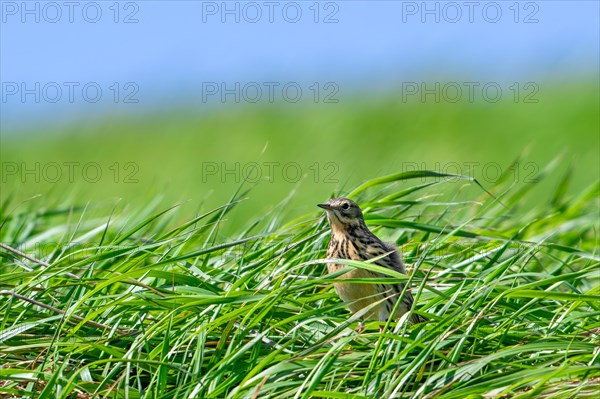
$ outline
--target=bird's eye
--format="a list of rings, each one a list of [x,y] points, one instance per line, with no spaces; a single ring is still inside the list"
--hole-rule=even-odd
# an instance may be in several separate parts
[[[348,203],[344,203],[342,206],[342,208],[346,210],[347,209],[349,208],[349,204]]]

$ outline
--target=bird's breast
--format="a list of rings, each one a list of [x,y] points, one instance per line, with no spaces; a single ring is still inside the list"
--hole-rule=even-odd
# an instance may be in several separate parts
[[[352,279],[371,278],[376,277],[370,272],[363,269],[356,268],[345,273],[338,277],[334,285],[335,290],[342,301],[346,302],[351,311],[356,312],[368,306],[374,302],[380,299],[380,293],[376,284],[369,283],[345,282],[343,280]],[[330,273],[346,268],[346,265],[338,264],[328,264],[328,269]],[[373,319],[379,310],[375,308],[363,318],[369,319]]]

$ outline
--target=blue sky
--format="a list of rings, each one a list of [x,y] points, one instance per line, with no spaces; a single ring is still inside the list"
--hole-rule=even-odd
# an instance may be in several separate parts
[[[341,95],[357,92],[376,92],[393,88],[404,82],[432,79],[448,81],[566,81],[597,75],[599,66],[599,1],[477,2],[335,1],[259,2],[141,1],[116,3],[112,1],[74,2],[68,7],[64,2],[2,1],[1,51],[0,70],[2,85],[2,131],[35,123],[52,123],[119,112],[143,112],[150,109],[174,107],[184,101],[199,101],[205,82],[224,83],[232,88],[236,83],[297,82],[306,90],[313,83],[335,82]],[[94,98],[97,87],[103,93]],[[22,97],[23,88],[31,93]],[[90,91],[86,99],[83,87]],[[138,102],[125,102],[126,97]]]

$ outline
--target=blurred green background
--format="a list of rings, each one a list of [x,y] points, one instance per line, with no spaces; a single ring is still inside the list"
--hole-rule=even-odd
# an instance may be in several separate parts
[[[599,178],[599,100],[596,86],[586,81],[562,86],[541,83],[536,103],[516,102],[507,96],[499,103],[467,102],[402,101],[400,94],[389,93],[380,97],[341,97],[337,104],[317,104],[234,105],[200,113],[191,108],[150,114],[105,118],[89,123],[76,123],[49,133],[41,129],[17,135],[4,135],[2,145],[2,198],[12,197],[12,208],[25,199],[34,208],[37,201],[45,206],[90,203],[111,207],[119,203],[135,209],[159,198],[165,206],[183,201],[189,214],[224,204],[241,184],[245,174],[250,174],[244,188],[253,187],[241,209],[231,216],[235,223],[257,218],[294,192],[287,209],[292,215],[315,211],[315,204],[325,200],[333,193],[343,193],[366,179],[406,170],[425,169],[467,174],[476,178],[486,187],[493,187],[501,172],[505,172],[518,157],[520,162],[510,173],[515,184],[527,184],[555,158],[562,154],[560,163],[547,183],[536,189],[538,201],[550,201],[549,194],[569,168],[573,167],[570,192],[577,192]]]
[[[472,3],[438,2],[347,1],[329,2],[278,2],[273,13],[257,2],[110,2],[90,2],[99,11],[95,18],[81,14],[85,7],[77,8],[72,16],[64,4],[4,2],[0,39],[1,103],[0,115],[1,198],[7,212],[91,204],[103,216],[116,205],[136,212],[157,201],[164,207],[183,202],[187,216],[222,205],[232,197],[248,173],[246,201],[229,217],[233,225],[260,217],[289,197],[285,211],[292,215],[318,211],[314,205],[372,178],[396,172],[424,169],[472,175],[498,196],[513,183],[527,185],[554,159],[563,156],[521,211],[552,198],[551,193],[572,166],[569,193],[575,193],[599,178],[599,2],[541,2],[519,1]],[[483,200],[482,191],[461,181],[445,195],[460,194],[464,200]],[[281,89],[291,82],[303,90],[301,101],[290,101]],[[487,82],[503,90],[498,102],[488,100],[482,92]],[[262,97],[254,103],[252,91],[231,93],[233,87],[263,87]],[[265,92],[267,82],[278,85],[274,102]],[[85,86],[101,88],[102,95],[90,100]],[[464,82],[477,83],[473,102]],[[512,174],[501,186],[494,186],[501,173]],[[220,93],[209,95],[208,87],[221,87]],[[66,85],[76,85],[72,99]],[[415,96],[406,94],[417,87],[422,89]],[[455,102],[456,87],[463,91]]]

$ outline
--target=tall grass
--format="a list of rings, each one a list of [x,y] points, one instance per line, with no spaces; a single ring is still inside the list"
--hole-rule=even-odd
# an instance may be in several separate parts
[[[486,397],[547,398],[595,397],[600,387],[600,256],[598,252],[599,182],[594,183],[577,197],[565,197],[566,176],[537,208],[515,213],[534,185],[513,186],[504,178],[492,190],[497,199],[481,191],[477,197],[465,198],[464,186],[474,183],[450,177],[404,173],[369,181],[349,192],[365,209],[367,224],[381,237],[395,241],[402,249],[410,276],[388,273],[390,279],[411,283],[417,310],[431,321],[412,326],[403,319],[389,324],[382,335],[376,322],[368,323],[364,332],[356,334],[357,316],[349,314],[330,287],[337,275],[327,275],[324,260],[329,231],[320,211],[287,221],[284,203],[273,207],[272,213],[257,216],[231,236],[220,233],[229,214],[249,194],[240,189],[224,206],[200,214],[182,225],[174,223],[179,207],[160,210],[150,199],[147,207],[133,210],[117,207],[108,213],[90,206],[46,207],[38,202],[12,203],[9,197],[2,205],[0,299],[0,397],[59,398],[474,398]],[[349,267],[375,268],[369,263],[347,262]],[[362,279],[356,283],[377,283],[375,279]]]

